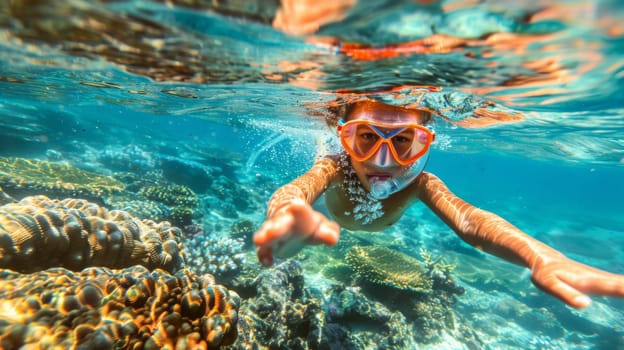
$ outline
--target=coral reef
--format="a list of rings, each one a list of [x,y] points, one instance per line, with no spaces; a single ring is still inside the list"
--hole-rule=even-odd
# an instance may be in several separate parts
[[[161,173],[157,170],[153,170],[151,171],[143,172],[139,173],[125,172],[115,172],[114,175],[115,178],[121,181],[125,184],[125,191],[119,195],[127,195],[130,193],[137,195],[143,187],[152,186],[162,181],[162,177]],[[147,199],[140,195],[139,199]],[[128,199],[138,199],[135,197],[131,198],[125,198]]]
[[[270,269],[263,270],[257,275],[250,273],[242,284],[250,283],[243,288],[252,291],[256,294],[243,300],[241,307],[238,327],[240,336],[230,349],[245,349],[257,347],[267,347],[273,349],[306,349],[308,341],[317,342],[320,327],[324,319],[318,298],[304,298],[304,281],[301,267],[299,263],[292,260],[288,260]]]
[[[187,263],[187,268],[200,275],[205,274],[210,274],[216,277],[220,280],[229,278],[241,270],[241,266],[245,261],[245,254],[243,250],[244,243],[239,239],[233,239],[212,235],[208,235],[204,233],[187,236],[183,238]]]
[[[140,189],[139,193],[146,198],[153,201],[159,202],[168,206],[171,210],[171,222],[175,225],[180,227],[192,224],[192,219],[199,204],[199,200],[196,194],[189,188],[183,185],[171,184],[162,184],[158,185],[147,186]]]
[[[199,204],[198,199],[196,194],[189,188],[185,186],[174,184],[164,184],[158,185],[144,187],[139,191],[142,195],[151,200],[157,201],[170,206],[180,206],[194,208]]]
[[[456,317],[452,307],[456,302],[456,296],[464,294],[464,289],[456,284],[450,275],[455,265],[448,264],[441,258],[434,258],[432,254],[425,250],[421,250],[421,254],[424,258],[424,262],[397,251],[388,248],[376,246],[354,246],[347,251],[346,258],[348,265],[362,277],[360,284],[367,295],[379,301],[392,310],[400,311],[410,323],[411,321],[419,332],[417,340],[420,343],[434,343],[441,340],[443,334],[450,331],[455,332],[460,332],[461,325],[457,325],[455,321]]]
[[[357,288],[334,285],[330,289],[324,309],[327,316],[327,329],[334,329],[338,326],[346,331],[343,337],[337,338],[330,332],[326,333],[329,349],[340,348],[349,348],[362,349],[366,348],[371,344],[375,344],[378,349],[395,349],[399,348],[406,349],[413,348],[416,341],[411,327],[403,315],[399,312],[390,310],[382,304],[368,298]]]
[[[245,190],[246,188],[235,182],[225,176],[221,175],[214,179],[210,188],[212,194],[225,203],[229,204],[239,211],[245,211],[253,208],[252,191]]]
[[[240,297],[206,277],[199,278],[182,270],[173,276],[161,270],[151,272],[140,265],[120,270],[112,270],[104,268],[88,268],[77,274],[61,268],[56,268],[27,275],[5,270],[0,270],[0,347],[4,349],[33,348],[114,349],[214,349],[233,342],[237,335],[236,327]]]
[[[89,266],[102,266],[116,268],[121,268],[139,264],[151,269],[159,268],[172,272],[182,269],[185,261],[177,243],[180,231],[166,222],[158,223],[148,220],[139,220],[122,211],[110,211],[91,202],[76,199],[52,200],[43,196],[25,197],[20,202],[7,204],[0,208],[0,267],[12,269],[21,272],[34,272],[50,267],[63,267],[76,271]]]
[[[446,263],[446,259],[441,256],[434,258],[433,254],[424,248],[420,248],[419,254],[423,260],[427,276],[433,281],[433,290],[440,291],[446,293],[460,295],[464,294],[464,289],[456,284],[455,280],[451,277],[451,273],[454,273],[457,266],[456,264]]]
[[[235,222],[230,229],[230,236],[235,239],[238,239],[244,242],[245,248],[250,248],[252,245],[252,238],[253,234],[256,230],[257,225],[250,220],[244,219]]]
[[[121,210],[141,219],[147,219],[158,222],[168,220],[171,218],[172,211],[169,207],[161,203],[145,199],[124,199],[107,197],[106,202],[109,207],[115,210]]]
[[[394,250],[388,248],[377,246],[355,246],[348,250],[346,256],[346,260],[350,267],[369,282],[383,286],[388,286],[402,290],[416,292],[429,293],[432,289],[433,281],[425,274],[425,270],[421,262],[411,257]]]
[[[0,184],[8,194],[20,198],[25,196],[42,194],[57,198],[75,197],[98,201],[102,195],[115,193],[123,190],[125,185],[111,177],[106,177],[67,165],[29,159],[0,157]]]
[[[281,349],[363,349],[375,344],[376,348],[409,349],[413,341],[409,326],[401,313],[391,311],[379,302],[371,301],[355,288],[331,287],[327,297],[315,286],[307,287],[304,282],[303,270],[299,261],[287,260],[269,269],[246,268],[237,277],[232,288],[246,295],[240,308],[238,328],[239,338],[228,349],[256,349],[260,348]]]

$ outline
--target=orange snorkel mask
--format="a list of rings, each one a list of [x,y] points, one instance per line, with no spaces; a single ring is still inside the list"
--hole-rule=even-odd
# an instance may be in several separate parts
[[[379,200],[384,199],[406,187],[420,175],[424,169],[428,160],[430,146],[435,138],[435,132],[431,129],[416,123],[387,123],[361,119],[347,122],[340,121],[337,129],[340,135],[342,145],[353,160],[361,162],[368,160],[379,151],[384,143],[393,159],[404,168],[400,174],[387,179],[370,179],[370,195]]]
[[[345,123],[340,121],[337,128],[340,136],[341,143],[349,155],[356,161],[364,161],[370,158],[380,149],[383,144],[386,144],[395,161],[402,166],[407,166],[413,163],[425,154],[429,149],[431,144],[435,138],[435,132],[429,128],[415,123],[387,123],[368,120],[353,120]]]

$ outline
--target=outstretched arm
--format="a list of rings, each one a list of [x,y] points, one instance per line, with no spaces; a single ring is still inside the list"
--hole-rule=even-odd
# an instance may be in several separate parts
[[[417,179],[420,199],[428,206],[465,241],[479,249],[530,269],[533,283],[542,290],[561,299],[568,304],[575,307],[587,307],[591,300],[585,293],[620,297],[624,297],[624,276],[610,273],[570,260],[561,253],[526,234],[502,218],[492,213],[475,207],[453,194],[439,178],[429,173],[424,173]]]
[[[307,244],[324,244],[333,245],[338,241],[340,229],[338,225],[320,213],[314,210],[311,206],[316,200],[327,188],[337,173],[338,167],[335,161],[330,158],[323,158],[315,163],[310,170],[290,183],[278,189],[273,195],[269,201],[267,212],[267,219],[254,236],[253,240],[257,247],[258,258],[263,265],[268,266],[272,265],[274,256],[282,258],[293,256]]]

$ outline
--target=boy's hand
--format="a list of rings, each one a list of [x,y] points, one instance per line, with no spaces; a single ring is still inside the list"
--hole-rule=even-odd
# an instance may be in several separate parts
[[[253,240],[257,248],[257,255],[262,265],[270,267],[273,263],[273,257],[286,258],[294,255],[307,244],[315,245],[320,244],[335,245],[339,239],[340,229],[339,225],[315,210],[303,200],[295,200],[285,207],[281,209],[265,222],[254,235]]]
[[[547,257],[539,259],[534,265],[532,269],[532,280],[535,285],[542,290],[560,299],[569,305],[578,308],[583,308],[588,306],[592,302],[587,294],[592,294],[616,297],[624,297],[624,276],[610,273],[588,266],[566,258],[562,256],[555,257]]]

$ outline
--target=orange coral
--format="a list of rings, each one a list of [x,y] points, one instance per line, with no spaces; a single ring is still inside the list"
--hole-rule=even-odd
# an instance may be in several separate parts
[[[90,266],[102,266],[116,268],[121,268],[139,264],[151,269],[159,268],[172,272],[179,270],[184,266],[183,256],[176,241],[181,232],[167,222],[158,223],[148,220],[140,220],[123,211],[110,211],[93,203],[77,199],[51,200],[43,196],[25,197],[19,203],[11,203],[0,207],[0,267],[12,269],[21,272],[34,272],[50,267],[65,267],[75,271]]]
[[[214,349],[233,342],[237,337],[236,325],[238,318],[239,296],[206,277],[198,277],[185,271],[172,275],[160,270],[151,272],[141,265],[121,270],[112,270],[104,268],[88,268],[77,274],[61,268],[57,268],[28,275],[23,275],[7,270],[0,271],[0,347],[4,349],[27,347],[49,348],[164,349]]]

